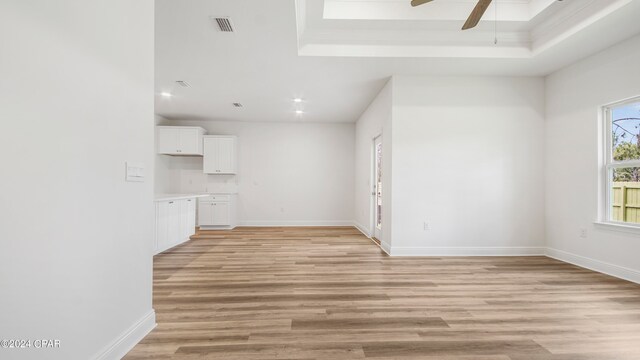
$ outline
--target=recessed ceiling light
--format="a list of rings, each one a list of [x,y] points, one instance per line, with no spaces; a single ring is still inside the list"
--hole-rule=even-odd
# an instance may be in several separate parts
[[[296,110],[295,113],[299,115],[305,113],[301,110]]]
[[[295,98],[292,100],[296,103],[301,103],[303,100],[300,98]]]
[[[171,97],[172,95],[171,93],[167,92],[163,92],[162,91],[161,96],[166,97]]]

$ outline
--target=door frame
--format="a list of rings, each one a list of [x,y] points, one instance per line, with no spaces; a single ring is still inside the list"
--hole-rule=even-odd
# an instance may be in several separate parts
[[[376,179],[377,160],[376,155],[376,143],[379,139],[381,145],[383,146],[383,139],[382,132],[376,136],[374,136],[371,143],[372,155],[371,159],[370,186],[368,190],[370,193],[370,238],[376,238],[381,242],[382,232],[382,225],[380,231],[380,237],[376,236],[376,217],[377,213],[376,206],[377,208],[376,199],[376,192],[377,188]]]

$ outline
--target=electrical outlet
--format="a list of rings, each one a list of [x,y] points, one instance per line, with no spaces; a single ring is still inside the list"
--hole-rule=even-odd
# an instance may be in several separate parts
[[[428,222],[424,222],[423,225],[423,230],[425,231],[429,231],[430,229],[430,224]]]
[[[585,228],[580,228],[579,235],[582,238],[587,238],[587,229]]]

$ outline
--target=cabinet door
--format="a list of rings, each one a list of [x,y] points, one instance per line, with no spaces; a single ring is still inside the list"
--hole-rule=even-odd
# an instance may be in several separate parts
[[[184,154],[201,154],[203,150],[199,148],[200,140],[200,132],[196,129],[180,129],[178,133],[178,149],[179,153]]]
[[[213,221],[212,225],[229,225],[229,207],[230,209],[229,203],[225,202],[218,202],[213,204]]]
[[[187,232],[186,234],[189,239],[191,235],[195,234],[196,220],[196,200],[194,199],[188,199],[187,202]]]
[[[218,141],[218,168],[219,172],[224,173],[230,173],[232,174],[236,172],[235,165],[235,138],[219,138]]]
[[[214,174],[218,172],[218,144],[218,138],[205,138],[203,146],[204,147],[203,168],[203,172],[207,174]]]
[[[168,233],[168,202],[156,202],[156,229],[155,236],[156,240],[155,249],[155,254],[163,251],[169,246]]]
[[[169,247],[170,247],[178,243],[181,236],[180,231],[180,206],[178,201],[168,201],[168,237]]]
[[[180,235],[178,239],[176,239],[177,243],[181,243],[187,241],[190,235],[189,224],[189,214],[188,199],[179,201],[180,213]]]
[[[203,226],[214,225],[212,224],[213,220],[213,203],[212,203],[202,202],[204,203],[199,203],[198,208],[198,225]]]
[[[157,152],[161,154],[174,154],[178,153],[179,143],[179,131],[175,129],[163,128],[157,128]]]

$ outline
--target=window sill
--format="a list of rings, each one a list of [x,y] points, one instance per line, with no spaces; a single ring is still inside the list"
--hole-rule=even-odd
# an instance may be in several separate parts
[[[634,234],[640,234],[640,226],[632,225],[628,225],[623,223],[609,222],[605,222],[599,221],[594,223],[595,226],[602,229],[622,232]]]

